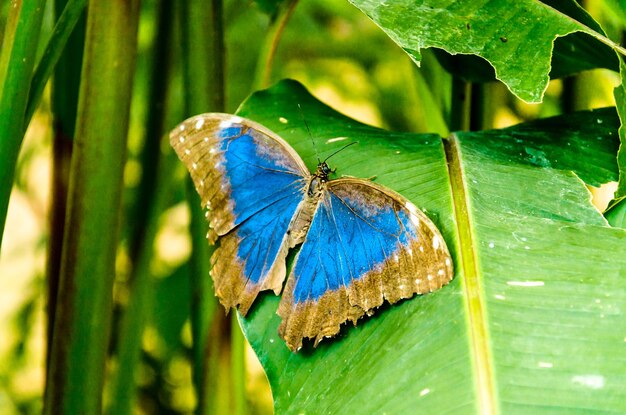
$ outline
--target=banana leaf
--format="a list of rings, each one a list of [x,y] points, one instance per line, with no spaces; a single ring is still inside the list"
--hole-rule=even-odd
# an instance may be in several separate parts
[[[240,317],[241,326],[264,367],[272,389],[276,413],[551,413],[626,412],[626,231],[611,227],[592,204],[586,184],[594,186],[617,179],[618,118],[614,108],[583,112],[494,131],[456,133],[445,139],[432,135],[391,132],[360,124],[320,103],[295,81],[284,81],[269,89],[255,93],[240,107],[239,114],[266,125],[287,140],[302,157],[309,168],[345,143],[358,142],[330,159],[338,174],[368,178],[402,193],[425,212],[441,230],[453,255],[456,270],[454,280],[439,291],[379,308],[375,314],[343,329],[337,338],[324,340],[316,349],[310,344],[293,354],[278,336],[279,317],[275,313],[279,299],[271,293],[260,296],[246,318]]]

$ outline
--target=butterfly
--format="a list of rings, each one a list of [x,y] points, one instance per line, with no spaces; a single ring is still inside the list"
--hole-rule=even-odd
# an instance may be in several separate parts
[[[452,261],[443,237],[428,217],[406,198],[388,188],[368,180],[351,177],[328,178],[333,172],[325,161],[320,161],[315,172],[311,174],[300,157],[284,139],[256,122],[229,114],[208,113],[189,118],[170,132],[170,143],[190,173],[210,224],[208,239],[211,244],[220,242],[211,259],[211,275],[216,293],[225,309],[236,308],[245,316],[260,291],[273,290],[277,295],[283,292],[277,313],[282,318],[278,333],[292,351],[300,350],[304,338],[314,339],[315,347],[322,338],[335,336],[344,322],[354,322],[366,314],[371,315],[385,300],[390,303],[439,289],[453,278]],[[283,290],[288,251],[301,244]]]

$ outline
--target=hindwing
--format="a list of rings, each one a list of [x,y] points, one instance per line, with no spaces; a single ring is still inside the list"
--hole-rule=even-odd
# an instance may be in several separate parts
[[[299,349],[303,338],[313,338],[317,344],[322,338],[337,334],[342,323],[356,320],[365,314],[370,314],[386,300],[390,303],[419,294],[434,291],[450,281],[453,276],[451,256],[439,231],[429,218],[405,198],[389,189],[361,179],[345,178],[328,182],[322,199],[315,213],[308,233],[297,256],[278,310],[282,320],[279,331],[291,349]]]

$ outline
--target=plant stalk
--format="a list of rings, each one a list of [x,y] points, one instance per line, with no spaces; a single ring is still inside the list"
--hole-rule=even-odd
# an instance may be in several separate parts
[[[170,55],[171,51],[172,18],[173,4],[172,0],[158,0],[156,6],[157,35],[153,45],[151,64],[152,72],[149,77],[148,112],[146,133],[143,148],[139,157],[142,168],[142,175],[134,204],[129,210],[129,254],[132,264],[132,270],[129,282],[129,299],[120,321],[117,346],[118,368],[112,381],[109,413],[119,415],[132,413],[137,394],[135,376],[141,361],[142,341],[145,326],[154,307],[156,283],[150,267],[152,263],[154,242],[158,229],[159,217],[169,200],[172,174],[177,159],[171,150],[164,155],[161,151],[161,139],[168,140],[165,134],[167,114],[166,105],[171,67]]]
[[[75,145],[71,165],[67,217],[61,264],[61,275],[53,337],[50,371],[48,375],[44,413],[49,414],[95,414],[101,412],[106,359],[109,340],[112,309],[112,289],[114,279],[127,133],[135,62],[139,0],[91,0],[88,8],[86,40],[82,70]]]
[[[47,281],[48,285],[47,306],[48,327],[47,346],[47,368],[49,369],[57,296],[60,277],[61,258],[66,214],[70,167],[75,125],[76,121],[81,70],[85,32],[85,13],[80,13],[81,17],[75,26],[76,29],[67,40],[67,47],[59,57],[52,81],[51,96],[51,105],[54,121],[54,133],[53,144],[50,211],[49,215],[50,231],[47,256]],[[73,1],[60,0],[55,2],[55,11],[59,14],[68,14],[67,4]],[[32,94],[29,105],[32,101]]]
[[[270,81],[271,71],[273,66],[273,62],[277,48],[285,28],[296,7],[298,0],[288,0],[279,3],[276,15],[272,17],[259,54],[255,75],[254,88],[256,90],[268,87]]]
[[[470,127],[471,117],[471,85],[470,83],[457,78],[453,78],[452,83],[451,99],[450,126],[449,130],[453,132],[456,131],[468,131]]]
[[[34,0],[30,1],[14,1],[9,9],[9,14],[3,40],[0,58],[0,161],[0,227],[0,248],[2,240],[10,196],[18,157],[25,131],[24,120],[31,80],[41,27],[45,4],[45,0]]]
[[[191,306],[191,325],[193,341],[193,380],[198,400],[196,414],[222,413],[216,406],[215,399],[219,396],[232,396],[232,389],[228,375],[222,370],[214,371],[219,368],[211,358],[211,350],[222,350],[227,344],[230,348],[230,331],[226,332],[215,329],[223,326],[227,318],[218,310],[209,273],[210,269],[210,257],[214,248],[208,245],[206,238],[208,226],[200,200],[190,180],[187,180],[188,202],[191,214],[190,232],[192,241],[192,252],[189,262],[190,266]],[[183,76],[186,116],[211,111],[225,111],[225,54],[222,0],[213,0],[209,8],[203,0],[188,0],[182,3],[181,17],[183,62]],[[219,393],[214,387],[216,383],[229,386],[223,393]]]

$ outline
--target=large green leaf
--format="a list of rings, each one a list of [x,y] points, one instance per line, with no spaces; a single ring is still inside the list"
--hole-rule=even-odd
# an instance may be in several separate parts
[[[289,141],[312,169],[318,159],[347,142],[359,142],[330,159],[338,174],[371,178],[398,191],[425,210],[442,231],[455,259],[456,275],[451,284],[434,293],[380,308],[374,316],[360,321],[357,327],[345,327],[337,338],[322,342],[315,350],[308,343],[299,353],[291,353],[277,334],[279,319],[275,312],[279,299],[272,294],[261,295],[241,325],[266,371],[273,393],[277,413],[413,413],[417,408],[425,413],[493,411],[535,413],[541,411],[591,410],[626,411],[626,361],[623,356],[626,327],[625,252],[626,232],[609,227],[599,212],[591,205],[589,194],[580,178],[595,184],[617,178],[615,159],[618,119],[613,109],[578,114],[498,131],[457,134],[444,143],[438,136],[389,132],[359,124],[313,99],[299,83],[287,81],[253,95],[238,112],[267,126]],[[312,138],[303,125],[303,116],[310,127]]]
[[[453,55],[474,55],[485,59],[488,63],[472,56],[443,60],[446,68],[458,75],[471,80],[487,80],[492,77],[495,68],[495,77],[503,82],[518,97],[528,102],[540,102],[548,83],[554,46],[554,66],[553,77],[560,77],[587,69],[600,67],[618,70],[618,61],[612,49],[620,48],[606,38],[598,24],[573,0],[553,0],[489,1],[473,0],[460,2],[456,1],[426,0],[421,1],[407,0],[380,1],[376,0],[349,0],[378,25],[419,64],[422,48],[439,48]]]

